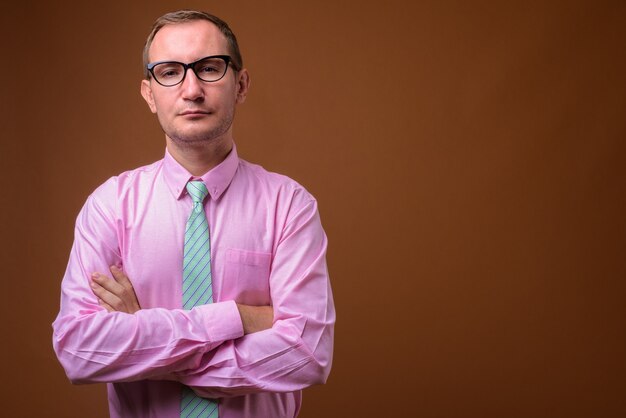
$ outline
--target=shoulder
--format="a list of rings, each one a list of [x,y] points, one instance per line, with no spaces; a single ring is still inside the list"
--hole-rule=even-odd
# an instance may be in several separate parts
[[[259,165],[241,159],[239,160],[238,175],[239,179],[255,189],[257,194],[270,199],[285,203],[296,203],[299,205],[315,204],[315,198],[309,193],[305,187],[295,180],[285,175],[269,171]]]
[[[85,206],[100,210],[113,216],[114,218],[119,209],[120,202],[124,201],[133,200],[133,196],[137,196],[142,190],[149,190],[160,173],[162,165],[162,159],[153,163],[123,172],[118,175],[111,177],[95,189],[87,199]]]
[[[302,185],[295,180],[285,175],[269,171],[259,165],[240,159],[238,170],[235,179],[237,183],[237,191],[243,193],[245,201],[256,208],[257,212],[267,214],[278,229],[283,230],[293,223],[298,223],[304,220],[319,216],[317,202],[313,195]]]
[[[273,192],[291,193],[301,195],[305,198],[314,199],[312,195],[299,183],[295,180],[285,175],[269,171],[257,164],[251,163],[245,160],[240,159],[238,171],[241,176],[249,182]]]
[[[135,190],[153,182],[161,170],[162,164],[162,159],[153,163],[123,172],[118,175],[111,177],[94,190],[91,196],[92,198],[109,200],[112,199],[118,199],[131,193]]]

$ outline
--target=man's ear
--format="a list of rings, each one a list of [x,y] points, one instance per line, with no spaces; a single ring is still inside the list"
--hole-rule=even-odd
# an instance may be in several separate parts
[[[144,79],[141,83],[141,94],[144,99],[148,105],[152,113],[156,113],[156,107],[151,87],[150,82],[149,80]]]
[[[246,98],[249,89],[250,83],[250,79],[248,71],[244,68],[238,72],[237,78],[236,93],[236,103],[240,104],[244,102]]]

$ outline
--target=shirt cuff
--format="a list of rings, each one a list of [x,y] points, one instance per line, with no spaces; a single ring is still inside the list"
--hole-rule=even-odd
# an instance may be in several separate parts
[[[239,311],[234,301],[224,301],[195,307],[193,310],[198,310],[205,326],[205,330],[207,331],[208,341],[214,343],[221,343],[225,341],[242,337],[244,333],[243,325]]]

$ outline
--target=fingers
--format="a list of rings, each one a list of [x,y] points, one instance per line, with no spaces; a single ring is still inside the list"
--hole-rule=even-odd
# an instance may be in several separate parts
[[[97,273],[92,274],[91,288],[94,294],[103,302],[99,304],[109,311],[116,311],[130,313],[132,314],[141,309],[132,285],[131,281],[122,270],[116,266],[111,266],[110,268],[113,278]]]
[[[122,300],[113,292],[111,282],[115,282],[108,278],[97,273],[92,274],[91,289],[97,297],[99,304],[109,311],[109,312],[121,309]],[[116,282],[115,285],[119,286]]]
[[[114,312],[115,310],[113,307],[108,304],[101,299],[99,297],[98,300],[99,305],[106,309],[109,312]]]
[[[116,282],[126,289],[129,290],[133,289],[132,283],[131,283],[129,279],[123,271],[123,270],[118,267],[114,265],[112,265],[111,267],[110,265],[110,270]]]
[[[112,280],[108,277],[98,273],[94,273],[92,276],[92,280],[105,289],[115,295],[120,295],[124,291],[124,287],[115,280]]]
[[[110,270],[116,282],[121,288],[120,292],[115,294],[120,297],[124,303],[126,308],[126,312],[133,313],[141,309],[135,292],[132,284],[128,276],[124,273],[122,269],[115,265],[110,266]]]

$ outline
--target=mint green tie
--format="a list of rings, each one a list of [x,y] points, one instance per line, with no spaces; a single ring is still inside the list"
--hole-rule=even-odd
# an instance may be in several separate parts
[[[193,208],[186,225],[185,235],[183,265],[183,308],[189,310],[195,306],[213,303],[210,257],[210,244],[208,223],[205,215],[203,202],[209,192],[202,181],[189,181],[186,188],[193,201]],[[191,389],[185,386],[183,390],[181,402],[181,418],[218,418],[218,405],[215,401],[197,396]]]

